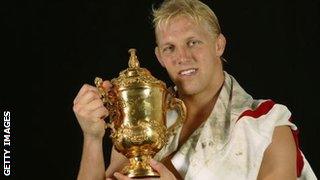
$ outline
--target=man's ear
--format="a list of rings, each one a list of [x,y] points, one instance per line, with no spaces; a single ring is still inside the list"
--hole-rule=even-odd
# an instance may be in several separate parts
[[[157,58],[157,59],[163,68],[164,67],[165,67],[164,63],[163,63],[160,53],[160,51],[157,45],[155,48],[155,54]]]
[[[223,34],[221,33],[217,36],[216,41],[216,52],[217,56],[220,56],[218,57],[222,56],[222,55],[224,52],[226,44],[226,40]]]

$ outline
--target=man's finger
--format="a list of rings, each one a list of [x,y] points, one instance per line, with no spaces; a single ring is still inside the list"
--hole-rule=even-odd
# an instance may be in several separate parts
[[[117,180],[131,180],[131,178],[129,178],[129,177],[117,172],[116,173],[115,171],[114,176]]]
[[[92,91],[96,91],[98,90],[94,87],[90,85],[86,84],[84,84],[78,93],[75,99],[74,100],[74,104],[78,103],[80,97],[84,95],[87,91],[92,90]]]
[[[163,178],[168,177],[168,175],[170,176],[172,174],[162,163],[155,161],[157,160],[151,159],[150,162],[151,167],[158,172],[161,178]]]
[[[102,85],[105,91],[109,91],[109,90],[113,85],[109,82],[111,81],[106,81],[108,80],[102,82],[104,83]]]
[[[79,98],[77,103],[83,105],[87,104],[96,99],[100,99],[100,97],[98,93],[98,92],[91,90],[88,91],[83,95],[80,97]]]
[[[96,99],[92,100],[92,101],[88,103],[86,108],[88,109],[86,110],[92,111],[102,107],[104,107],[104,106],[101,100],[99,99]]]
[[[97,110],[91,111],[91,116],[96,118],[97,119],[103,119],[109,115],[109,111],[104,107],[98,107],[100,108],[95,109]]]

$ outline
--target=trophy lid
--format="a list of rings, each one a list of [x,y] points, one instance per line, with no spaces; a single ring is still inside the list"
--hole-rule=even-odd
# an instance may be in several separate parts
[[[136,55],[136,49],[131,48],[128,52],[130,53],[130,56],[128,64],[129,67],[119,73],[119,77],[111,80],[111,83],[115,86],[121,89],[122,88],[126,88],[134,86],[134,87],[145,86],[155,86],[159,85],[164,88],[166,87],[165,83],[160,80],[157,79],[153,76],[151,74],[147,69],[143,68],[140,67],[138,59]]]

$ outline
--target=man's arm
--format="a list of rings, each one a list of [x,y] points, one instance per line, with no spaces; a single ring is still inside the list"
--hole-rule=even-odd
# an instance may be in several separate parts
[[[292,133],[290,127],[286,126],[280,126],[275,128],[273,135],[271,144],[268,147],[264,153],[264,155],[260,169],[258,177],[259,180],[284,180],[282,179],[291,180],[297,180],[296,163],[296,147]]]
[[[102,139],[93,139],[84,137],[84,140],[83,149],[81,161],[80,168],[78,175],[78,180],[82,180],[92,179],[101,180],[105,179],[104,174],[105,167],[104,162],[102,142]]]
[[[99,94],[97,88],[86,84],[82,86],[82,87],[74,100],[73,110],[80,126],[82,130],[84,139],[83,144],[83,149],[82,156],[79,173],[78,174],[78,180],[85,180],[90,179],[97,180],[101,180],[105,178],[104,172],[105,168],[104,163],[102,143],[106,125],[103,119],[108,116],[108,110],[104,106]],[[106,81],[103,83],[106,93],[111,86],[110,82]]]
[[[110,159],[110,163],[106,171],[105,170],[104,160],[103,153],[102,141],[101,141],[94,139],[86,139],[85,137],[84,142],[82,156],[79,173],[78,176],[78,180],[85,179],[94,179],[98,180],[108,178],[112,178],[114,172],[119,171],[127,164],[129,163],[128,159],[123,155],[115,150],[113,146]]]

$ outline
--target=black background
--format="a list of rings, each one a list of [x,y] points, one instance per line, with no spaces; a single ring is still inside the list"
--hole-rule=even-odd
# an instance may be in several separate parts
[[[109,0],[99,1],[4,1],[0,2],[1,16],[1,77],[1,97],[0,101],[1,115],[5,109],[11,111],[11,179],[75,179],[79,166],[82,148],[82,133],[72,111],[72,102],[78,91],[84,83],[93,84],[94,76],[100,76],[107,80],[118,76],[119,72],[127,67],[128,55],[127,50],[133,47],[137,49],[141,65],[151,71],[154,76],[171,84],[165,70],[158,63],[153,52],[155,45],[150,13],[152,5],[156,6],[162,1],[142,0]],[[228,61],[225,65],[225,69],[236,78],[243,87],[255,98],[272,99],[279,103],[287,105],[292,112],[294,121],[300,130],[301,148],[317,175],[320,169],[319,140],[320,123],[318,103],[320,99],[318,84],[319,80],[317,61],[319,61],[320,5],[319,1],[313,0],[304,1],[280,0],[263,1],[245,0],[241,1],[217,0],[215,1],[205,1],[215,12],[219,19],[223,32],[227,39],[227,46],[224,56]],[[108,163],[110,141],[106,134],[105,148],[106,163]]]

